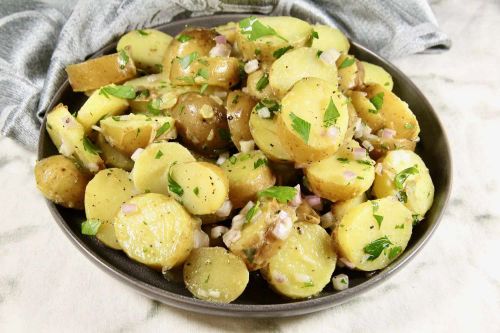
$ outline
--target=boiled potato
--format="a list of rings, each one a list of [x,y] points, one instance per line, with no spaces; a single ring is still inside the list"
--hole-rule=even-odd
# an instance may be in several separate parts
[[[313,26],[314,31],[316,31],[318,35],[318,38],[313,38],[311,47],[323,51],[334,49],[343,54],[347,54],[350,46],[349,42],[345,35],[339,30],[335,28],[319,24]]]
[[[364,69],[362,63],[353,57],[355,56],[341,54],[336,62],[338,68],[339,82],[339,87],[341,91],[345,92],[349,90],[354,89],[363,85]]]
[[[148,90],[155,90],[160,88],[164,86],[170,86],[170,83],[166,81],[164,75],[160,74],[150,74],[144,76],[138,77],[127,81],[123,83],[123,85],[130,86],[134,87],[137,91]]]
[[[201,247],[203,248],[194,249],[184,264],[183,276],[186,287],[195,297],[200,299],[218,303],[230,303],[239,297],[245,289],[249,281],[249,273],[243,261],[238,257],[221,247]]]
[[[161,80],[158,86],[142,90],[137,95],[135,99],[129,101],[130,108],[133,113],[144,113],[152,115],[165,113],[169,113],[171,108],[176,104],[179,96],[189,92],[197,92],[201,90],[195,86],[176,86]],[[137,85],[141,83],[133,83]],[[208,88],[206,92],[210,92]]]
[[[291,234],[284,242],[282,246],[276,254],[270,259],[268,264],[262,271],[263,275],[272,287],[275,290],[282,295],[295,299],[300,298],[306,298],[318,294],[329,283],[336,264],[336,255],[333,249],[332,240],[326,231],[321,227],[317,225],[301,222],[296,222],[293,227]]]
[[[163,67],[162,62],[168,47],[172,39],[172,37],[156,29],[144,29],[131,31],[122,36],[118,42],[117,47],[117,51],[124,50],[124,49],[128,51],[137,68],[139,68],[149,73],[157,73],[162,72]]]
[[[320,217],[318,213],[306,202],[308,201],[303,200],[299,206],[297,208],[296,212],[298,221],[300,221],[313,224],[319,224],[320,222]]]
[[[363,203],[353,208],[346,213],[335,229],[333,235],[339,255],[354,265],[357,270],[370,271],[384,268],[399,256],[405,249],[412,234],[412,213],[405,206],[393,198],[384,198]]]
[[[347,129],[349,119],[346,98],[328,82],[317,78],[305,78],[297,83],[287,95],[282,99],[282,110],[278,116],[278,135],[282,140],[283,145],[293,157],[294,161],[298,163],[309,163],[323,159],[335,153],[343,142]]]
[[[131,171],[135,163],[130,159],[130,157],[118,150],[111,146],[105,139],[103,135],[99,133],[97,136],[97,140],[96,142],[101,152],[102,157],[106,166],[110,167],[114,167],[123,169],[127,171]]]
[[[131,211],[127,212],[120,210],[114,219],[115,233],[119,243],[126,254],[132,259],[156,269],[168,270],[183,263],[189,255],[193,247],[194,239],[195,221],[183,207],[173,198],[161,194],[149,193],[134,197],[126,202]]]
[[[386,155],[386,153],[393,150],[397,150],[401,149],[414,151],[416,147],[417,142],[413,140],[392,138],[386,138],[375,135],[363,136],[361,140],[365,140],[370,143],[373,148],[374,149],[370,151],[370,155],[373,159],[377,159]]]
[[[253,139],[251,132],[250,133],[249,121],[251,113],[256,103],[256,100],[247,94],[238,90],[230,92],[227,96],[226,106],[227,114],[227,118],[229,130],[231,135],[231,139],[236,147],[240,150],[240,141],[248,141]]]
[[[292,157],[289,152],[285,148],[278,134],[277,121],[277,115],[269,118],[264,118],[259,115],[257,108],[265,105],[257,104],[252,111],[249,121],[249,128],[255,143],[264,154],[270,159],[274,161],[291,161]]]
[[[363,81],[365,85],[374,84],[378,84],[382,86],[388,90],[392,91],[393,87],[393,81],[392,77],[386,70],[379,66],[361,60],[364,70],[364,76]]]
[[[260,61],[265,62],[271,62],[276,59],[274,54],[277,50],[288,47],[298,48],[306,45],[310,40],[312,32],[311,26],[306,22],[296,18],[290,17],[285,17],[269,16],[267,17],[253,17],[247,18],[239,22],[239,28],[236,34],[236,43],[242,54],[243,60],[247,61],[256,58]],[[258,36],[260,26],[270,27],[276,33]]]
[[[141,191],[157,193],[168,194],[168,172],[170,167],[175,163],[191,162],[196,160],[188,150],[177,142],[160,142],[149,144],[136,160],[131,175],[131,177],[136,188]]]
[[[348,116],[349,120],[348,121],[348,125],[345,136],[344,135],[344,140],[343,144],[345,144],[349,142],[353,139],[356,128],[356,124],[359,118],[353,105],[349,100],[347,104]]]
[[[374,166],[375,162],[370,159],[368,155],[362,159],[356,159],[353,151],[360,148],[356,141],[351,141],[348,145],[344,146],[335,154],[323,160],[313,163],[305,169],[305,173],[308,184],[311,190],[317,195],[332,201],[344,201],[355,197],[363,193],[369,189],[373,182],[375,175]]]
[[[84,198],[85,188],[91,177],[89,174],[81,170],[75,162],[71,159],[62,155],[55,155],[37,161],[34,170],[36,182],[38,188],[46,198],[55,203],[68,208],[84,209]]]
[[[337,68],[333,65],[328,64],[322,61],[317,55],[318,51],[312,48],[304,47],[287,52],[272,64],[269,75],[269,83],[271,87],[278,96],[283,97],[292,87],[296,83],[302,79],[307,78],[316,78],[326,80],[331,86],[331,90],[336,89],[337,83]]]
[[[99,151],[85,135],[83,126],[70,114],[66,106],[62,104],[58,104],[53,110],[49,112],[47,116],[46,129],[52,141],[62,155],[75,157],[85,168],[94,173],[98,171],[104,167],[104,163],[99,155]]]
[[[102,133],[108,143],[115,148],[130,156],[139,148],[144,148],[152,142],[155,141],[172,139],[176,138],[175,120],[170,117],[164,116],[157,116],[151,117],[141,114],[127,114],[129,115],[116,116],[103,119],[100,123]]]
[[[221,166],[228,178],[229,182],[229,197],[234,208],[240,208],[246,205],[248,201],[256,200],[258,192],[274,185],[276,180],[268,166],[268,161],[266,157],[262,152],[257,150],[252,152],[235,154],[225,161]]]
[[[227,23],[219,26],[214,29],[220,34],[224,36],[229,43],[233,43],[235,42],[238,25],[234,22],[229,22]]]
[[[76,119],[83,125],[86,135],[92,131],[92,126],[97,124],[101,119],[107,116],[114,116],[122,113],[128,108],[129,104],[126,99],[118,98],[108,94],[103,94],[99,88],[93,92],[80,109],[77,114]],[[117,86],[111,85],[108,87],[114,88]]]
[[[365,193],[363,193],[349,200],[335,202],[332,206],[332,207],[331,211],[334,217],[337,222],[341,221],[343,217],[348,211],[362,203],[367,201],[367,197]]]
[[[430,208],[432,204],[434,196],[434,186],[427,167],[421,158],[413,152],[408,150],[395,150],[387,153],[381,162],[382,166],[381,174],[376,174],[373,186],[373,193],[377,198],[381,198],[389,196],[397,196],[401,202],[421,219]]]
[[[216,212],[224,203],[228,197],[229,187],[229,182],[227,177],[223,170],[216,165],[206,162],[186,162],[172,165],[168,174],[168,186],[169,194],[181,201],[185,208],[191,213],[197,215],[211,214]]]
[[[256,203],[257,207],[253,216],[246,214],[242,217],[246,221],[241,228],[242,229],[233,231],[240,236],[230,241],[225,240],[225,243],[232,253],[236,254],[244,260],[249,270],[253,271],[265,267],[282,246],[284,241],[288,236],[296,219],[295,209],[288,205],[279,203],[274,200],[261,200]]]
[[[132,183],[129,178],[129,173],[119,168],[112,168],[102,170],[94,176],[94,177],[88,184],[85,191],[85,211],[87,219],[98,219],[101,223],[96,235],[96,237],[106,245],[114,249],[121,249],[115,235],[114,226],[114,219],[123,204],[133,197],[137,193]]]
[[[181,58],[174,59],[171,65],[170,76],[170,80],[177,85],[181,86],[190,85],[200,85],[207,84],[210,86],[216,86],[224,89],[228,89],[238,83],[240,79],[240,68],[238,59],[233,57],[199,57],[196,52]],[[194,59],[186,62],[186,57]]]
[[[117,53],[100,57],[99,58],[91,59],[81,63],[68,65],[66,69],[69,81],[73,91],[78,92],[98,89],[102,87],[113,83],[117,84],[128,80],[136,76],[136,67],[130,55],[125,49]]]
[[[250,74],[249,74],[247,78],[246,89],[249,95],[257,99],[274,99],[274,93],[269,82],[269,74],[262,70],[258,70]]]
[[[201,153],[209,155],[217,155],[221,150],[225,150],[231,144],[231,140],[224,106],[218,103],[213,98],[196,93],[188,93],[180,96],[176,104],[171,112],[172,116],[176,121],[177,130],[184,144],[189,147]]]

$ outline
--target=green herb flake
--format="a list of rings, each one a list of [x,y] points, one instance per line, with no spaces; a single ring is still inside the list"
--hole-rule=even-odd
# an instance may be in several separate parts
[[[232,104],[237,104],[239,100],[240,96],[241,95],[236,94],[233,98],[232,100]]]
[[[254,162],[254,169],[256,169],[260,167],[260,166],[267,165],[268,163],[267,159],[263,158],[259,158],[258,160]]]
[[[290,45],[282,48],[280,48],[273,52],[273,57],[277,59],[278,59],[288,51],[294,48]]]
[[[329,103],[325,111],[323,121],[323,126],[327,128],[331,126],[336,123],[337,120],[340,116],[340,114],[334,103],[332,98],[330,97]]]
[[[261,54],[261,50],[258,48],[256,48],[254,52],[256,56],[259,56]]]
[[[394,184],[396,188],[396,189],[401,190],[404,188],[404,184],[407,179],[410,175],[415,175],[419,173],[417,165],[414,165],[413,167],[407,168],[403,170],[397,174],[396,175],[394,179]]]
[[[131,86],[121,85],[123,86],[106,86],[101,88],[99,94],[101,94],[108,98],[110,97],[107,95],[111,95],[118,98],[125,99],[135,99],[136,97],[136,93],[135,89]]]
[[[181,34],[177,37],[178,42],[184,43],[194,38],[192,37],[187,35]]]
[[[281,105],[276,101],[269,99],[264,99],[260,101],[259,101],[255,107],[256,112],[257,111],[266,106],[271,113],[271,117],[274,117],[274,114],[281,111]]]
[[[207,89],[209,85],[207,84],[209,83],[205,83],[201,85],[200,90],[200,94],[204,94],[204,93]]]
[[[372,261],[378,258],[384,249],[389,247],[393,243],[388,239],[387,235],[377,239],[366,245],[363,249],[364,252],[369,255],[368,259],[366,260]]]
[[[187,69],[187,67],[189,67],[192,62],[198,58],[198,52],[195,51],[181,58],[179,58],[179,62],[182,68],[183,69]]]
[[[313,30],[312,34],[312,38],[315,39],[319,39],[319,35],[317,31]]]
[[[204,68],[201,68],[197,71],[196,76],[197,77],[201,77],[205,79],[206,80],[208,80],[209,76],[209,74],[208,70]]]
[[[168,175],[168,187],[169,191],[179,196],[182,196],[184,192],[183,188],[173,179],[170,173]]]
[[[228,159],[230,163],[234,165],[237,161],[237,157],[233,155],[234,156],[232,156]]]
[[[269,188],[259,192],[257,197],[268,197],[275,198],[281,203],[286,203],[294,198],[297,193],[297,189],[293,187],[283,186],[273,186]]]
[[[210,278],[210,274],[209,273],[204,282],[204,283],[208,283],[208,282]]]
[[[318,50],[316,54],[316,57],[319,58],[323,52],[324,51]]]
[[[382,108],[384,99],[384,92],[380,92],[371,98],[370,101],[375,107],[377,112]]]
[[[259,92],[263,90],[264,88],[268,86],[269,82],[268,74],[266,73],[265,72],[261,78],[260,78],[256,84],[256,88]]]
[[[129,61],[129,57],[126,51],[122,49],[122,50],[119,51],[118,60],[119,68],[123,70],[125,68]]]
[[[391,260],[395,259],[402,251],[402,247],[400,246],[396,246],[394,247],[393,247],[389,250],[388,259]]]
[[[193,190],[193,192],[197,197],[199,194],[199,187],[195,187]]]
[[[247,212],[245,215],[246,222],[250,222],[255,215],[256,215],[259,210],[259,202],[257,201]]]
[[[302,138],[305,143],[307,143],[309,138],[311,126],[311,124],[303,119],[297,116],[292,112],[289,116],[292,122],[292,127],[295,132]]]
[[[161,64],[155,64],[154,66],[157,70],[159,72],[163,72],[163,65]]]
[[[343,164],[348,164],[349,162],[350,161],[346,158],[338,157],[340,158],[337,158],[338,161]]]
[[[160,109],[160,105],[162,101],[161,98],[156,98],[156,99],[149,101],[146,106],[147,112],[155,116],[160,115],[161,111]]]
[[[257,252],[255,248],[246,248],[248,249],[243,249],[243,251],[249,263],[253,263],[256,252]]]
[[[368,112],[374,114],[378,114],[379,112],[379,110],[373,109],[368,109]]]
[[[405,129],[413,129],[414,127],[414,125],[410,123],[405,123],[404,126]]]
[[[195,83],[195,81],[193,77],[189,76],[185,76],[177,78],[177,80],[186,82],[189,85],[194,85]]]
[[[137,128],[136,133],[136,139],[139,135],[141,130],[140,128]]]
[[[82,140],[83,142],[83,146],[85,151],[89,152],[90,154],[97,155],[102,151],[96,146],[87,138],[89,137],[84,136]]]
[[[137,30],[138,33],[143,36],[147,36],[151,33],[149,33],[143,30]]]
[[[251,16],[240,21],[239,24],[240,29],[240,33],[246,36],[248,40],[254,41],[261,37],[270,36],[275,36],[285,41],[288,40],[280,35],[272,28],[261,23],[255,16]]]
[[[166,122],[157,130],[156,134],[155,139],[159,138],[161,136],[169,130],[171,126],[170,122]]]
[[[404,229],[404,223],[402,224],[397,225],[396,224],[395,229]]]
[[[313,281],[307,281],[309,282],[304,282],[303,284],[303,288],[311,287],[315,286],[314,285]]]
[[[400,191],[396,194],[397,199],[401,202],[403,203],[407,203],[407,199],[408,200],[406,191],[402,190]]]
[[[342,69],[350,66],[354,64],[355,63],[355,59],[352,57],[346,57],[342,62],[339,67],[339,69]]]
[[[112,116],[112,118],[111,116],[112,120],[116,121],[120,121],[120,117],[118,116]]]
[[[155,154],[155,159],[159,159],[164,155],[162,151],[160,150],[159,149],[156,155]]]
[[[369,160],[357,160],[355,161],[359,164],[372,166],[374,164]]]
[[[346,282],[345,278],[342,278],[340,282],[343,284],[347,284],[347,280]]]
[[[139,98],[148,98],[150,95],[150,91],[146,89],[141,91],[137,94],[136,99]]]
[[[383,221],[383,216],[375,214],[378,211],[379,207],[379,203],[375,201],[372,201],[372,209],[373,217],[375,218],[380,230],[381,225]]]
[[[96,219],[88,219],[81,224],[81,233],[85,235],[95,236],[98,231],[101,224],[102,224],[100,220]]]
[[[417,225],[420,221],[421,220],[421,216],[418,214],[412,214],[413,226]]]

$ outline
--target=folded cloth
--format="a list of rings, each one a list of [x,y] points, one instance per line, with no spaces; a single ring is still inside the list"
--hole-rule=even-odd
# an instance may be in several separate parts
[[[304,20],[337,26],[353,39],[384,56],[391,58],[434,49],[448,49],[451,43],[447,36],[439,30],[433,13],[425,0],[386,1],[382,0],[173,0],[116,0],[102,1],[82,0],[78,1],[48,0],[41,2],[22,0],[3,0],[0,4],[0,125],[2,134],[13,138],[32,150],[36,149],[40,124],[47,107],[58,88],[66,80],[65,66],[82,60],[128,30],[159,25],[181,18],[229,12],[295,16]]]

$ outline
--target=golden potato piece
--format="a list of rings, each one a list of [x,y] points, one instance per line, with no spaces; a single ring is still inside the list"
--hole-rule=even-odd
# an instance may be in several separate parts
[[[68,65],[66,69],[69,81],[73,91],[78,92],[94,90],[113,83],[117,84],[128,80],[136,76],[136,67],[130,55],[127,51],[123,50],[117,53],[100,57],[76,64]]]
[[[186,210],[173,198],[161,194],[149,193],[134,197],[127,202],[128,211],[120,210],[114,220],[115,233],[121,247],[130,258],[156,269],[168,270],[183,263],[189,255],[193,247],[194,241],[194,231],[196,223]]]
[[[273,90],[269,84],[269,74],[261,70],[257,70],[247,76],[246,88],[249,95],[257,99],[271,99],[275,98]]]
[[[362,194],[353,198],[348,200],[335,202],[332,206],[332,207],[331,211],[334,217],[337,222],[341,221],[343,217],[348,211],[362,203],[367,201],[367,197],[365,193],[362,193]]]
[[[73,160],[62,155],[54,155],[38,161],[35,166],[34,170],[36,182],[38,188],[46,198],[55,203],[68,208],[83,209],[85,188],[91,177],[88,173],[83,172],[75,163]]]
[[[192,251],[185,263],[183,272],[185,285],[190,292],[197,298],[211,302],[222,303],[230,303],[239,297],[245,289],[249,281],[249,273],[243,261],[238,257],[221,247],[202,247]]]
[[[298,206],[296,211],[297,217],[298,220],[307,223],[315,224],[319,224],[320,222],[320,217],[318,213],[306,202],[308,201],[303,200],[299,206]]]
[[[252,140],[253,138],[250,131],[249,122],[250,116],[253,109],[257,102],[255,99],[239,90],[231,91],[227,96],[226,106],[227,112],[227,117],[229,129],[231,135],[231,139],[237,148],[241,151],[240,145],[240,141],[245,141]]]
[[[379,66],[363,61],[361,62],[364,69],[364,76],[363,81],[365,85],[374,84],[378,84],[382,86],[388,90],[392,91],[393,87],[393,81],[392,77],[386,70]]]
[[[357,60],[354,56],[341,54],[336,62],[338,68],[339,82],[339,87],[342,92],[344,92],[363,86],[364,70],[362,63]]]
[[[216,27],[215,30],[220,34],[224,36],[229,43],[233,43],[235,42],[238,25],[234,22],[228,22],[228,23]]]
[[[112,147],[105,139],[103,135],[99,133],[97,136],[97,140],[96,142],[101,152],[102,157],[107,167],[114,167],[126,170],[127,171],[131,171],[135,163],[130,159],[130,157],[118,150]]]
[[[318,38],[313,38],[311,47],[322,51],[326,51],[332,49],[332,48],[343,54],[347,54],[350,46],[349,42],[345,35],[339,30],[335,28],[319,24],[313,26],[314,31],[316,31],[318,35]]]

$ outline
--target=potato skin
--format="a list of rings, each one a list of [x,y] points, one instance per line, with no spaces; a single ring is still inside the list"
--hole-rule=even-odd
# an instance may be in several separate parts
[[[203,154],[214,156],[220,151],[228,148],[230,144],[228,124],[226,118],[226,111],[223,105],[220,105],[210,98],[197,93],[187,93],[180,96],[177,103],[172,110],[171,114],[176,121],[176,125],[178,133],[184,143],[191,148]],[[213,110],[213,116],[209,118],[204,118],[202,112],[203,105],[206,105]]]
[[[247,141],[253,139],[249,125],[250,116],[253,109],[257,102],[254,98],[249,95],[238,90],[229,93],[227,97],[226,107],[228,124],[231,136],[231,139],[236,147],[240,150],[240,141]]]
[[[46,198],[59,205],[69,208],[80,209],[84,209],[84,202],[85,188],[92,177],[80,169],[73,160],[62,155],[55,155],[43,159],[37,162],[34,169],[35,177],[38,188]]]

